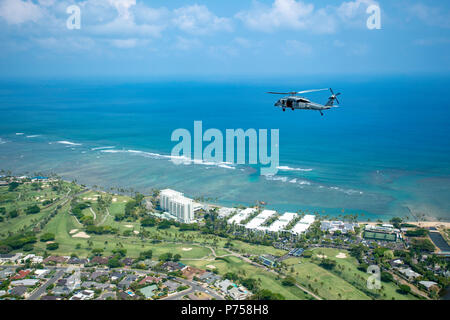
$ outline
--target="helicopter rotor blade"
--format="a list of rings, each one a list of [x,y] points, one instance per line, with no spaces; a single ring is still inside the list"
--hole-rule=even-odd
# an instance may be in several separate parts
[[[292,92],[266,92],[269,94],[285,94],[283,95],[288,94],[292,94]]]
[[[324,89],[315,89],[307,90],[296,92],[296,94],[300,94],[314,92],[328,90],[327,88],[322,88]]]

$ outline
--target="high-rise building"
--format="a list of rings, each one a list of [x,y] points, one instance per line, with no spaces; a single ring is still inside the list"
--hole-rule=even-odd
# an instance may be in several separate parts
[[[185,223],[191,223],[194,219],[194,203],[192,199],[187,198],[181,193],[174,190],[169,189],[165,189],[160,192],[160,205],[162,209],[166,211],[173,216],[177,218],[178,221]]]

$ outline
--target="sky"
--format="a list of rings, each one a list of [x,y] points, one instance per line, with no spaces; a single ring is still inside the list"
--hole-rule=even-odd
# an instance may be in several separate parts
[[[351,1],[325,0],[169,0],[0,0],[0,77],[118,77],[123,76],[150,77],[217,77],[224,76],[251,77],[278,76],[297,77],[322,74],[343,75],[362,74],[366,75],[391,74],[447,74],[450,70],[450,2],[431,0],[357,0]],[[71,15],[66,9],[73,4],[80,8],[80,29],[67,28],[67,21]],[[374,5],[380,7],[380,29],[368,29],[367,21],[372,15],[365,10]]]

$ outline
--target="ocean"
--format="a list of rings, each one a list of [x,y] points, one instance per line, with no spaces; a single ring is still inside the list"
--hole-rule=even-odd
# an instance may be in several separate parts
[[[155,80],[131,79],[14,80],[0,82],[0,168],[17,174],[56,173],[67,179],[92,186],[132,188],[137,191],[148,192],[153,188],[170,188],[184,192],[187,196],[208,198],[213,203],[228,206],[253,205],[258,201],[265,201],[268,207],[282,212],[299,210],[329,215],[364,214],[363,219],[388,219],[393,216],[428,217],[450,220],[450,111],[448,99],[449,78],[436,76],[349,76],[335,77],[298,75],[284,78],[238,79]],[[280,169],[275,176],[261,176],[258,166],[198,163],[174,165],[168,157],[176,143],[171,141],[171,133],[179,127],[192,131],[195,120],[202,120],[204,132],[208,128],[227,129],[279,129]],[[285,112],[273,106],[278,97],[265,92],[330,87],[339,92],[340,107],[325,112],[324,117],[314,111],[298,110]],[[307,94],[312,101],[326,103],[329,91]]]

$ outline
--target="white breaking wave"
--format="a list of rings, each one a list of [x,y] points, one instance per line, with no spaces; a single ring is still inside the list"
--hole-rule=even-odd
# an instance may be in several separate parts
[[[329,188],[329,189],[345,193],[346,194],[350,195],[361,194],[359,195],[363,194],[363,192],[358,190],[350,189],[345,189],[338,187],[333,187],[335,186]]]
[[[16,133],[16,135],[24,135],[24,133]]]
[[[26,138],[32,138],[39,137],[42,135],[30,135],[26,136]]]
[[[199,160],[195,159],[191,159],[184,156],[180,156],[164,155],[156,153],[140,151],[138,150],[121,150],[108,149],[104,150],[100,150],[100,152],[107,153],[128,153],[150,158],[154,159],[158,159],[177,160],[181,162],[181,164],[188,165],[193,164],[209,166],[215,166],[226,169],[235,169],[232,163],[226,162],[215,162]]]
[[[83,144],[79,143],[76,143],[68,141],[57,141],[56,143],[68,145],[75,146],[79,146]]]
[[[109,149],[113,149],[116,147],[112,146],[106,146],[104,147],[99,147],[91,148],[92,151],[99,150]]]
[[[283,171],[301,171],[308,172],[313,170],[314,169],[308,168],[297,168],[286,166],[278,166],[277,169]]]
[[[0,144],[4,144],[8,142],[7,141],[2,139],[1,137],[0,140]]]

